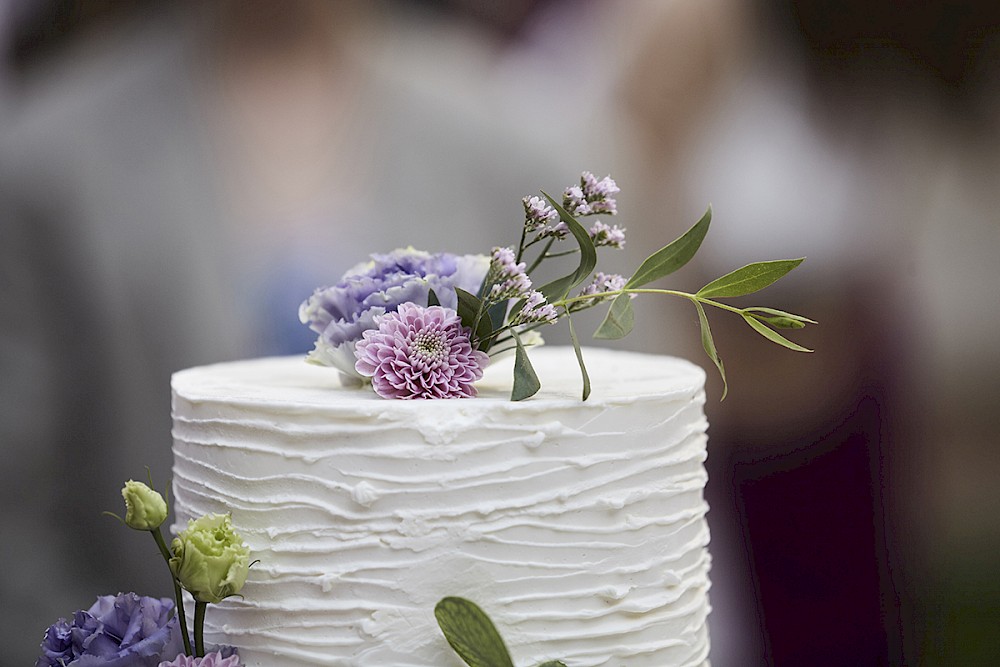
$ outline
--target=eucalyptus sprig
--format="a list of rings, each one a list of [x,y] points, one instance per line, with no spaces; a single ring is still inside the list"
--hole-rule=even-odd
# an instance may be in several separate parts
[[[439,601],[434,611],[438,624],[449,644],[469,667],[515,667],[510,654],[502,638],[492,621],[482,609],[474,603],[461,597],[447,597]],[[564,663],[558,660],[551,660],[540,664],[536,667],[566,667]]]
[[[528,357],[526,335],[565,316],[583,381],[582,399],[586,400],[592,390],[582,351],[570,314],[610,302],[607,313],[593,335],[597,339],[619,339],[631,332],[635,322],[632,300],[640,295],[653,294],[684,298],[694,305],[699,320],[703,347],[723,379],[723,400],[728,392],[725,369],[713,339],[705,306],[738,314],[753,330],[771,342],[797,352],[812,352],[780,335],[775,329],[798,329],[817,322],[803,316],[764,306],[734,307],[718,299],[745,296],[769,286],[798,266],[804,258],[766,261],[749,264],[712,281],[695,292],[646,287],[685,266],[698,251],[708,231],[713,214],[710,205],[699,221],[675,240],[648,256],[629,277],[596,273],[600,246],[623,247],[625,230],[597,223],[587,231],[576,217],[617,213],[616,202],[611,196],[619,191],[611,177],[598,181],[588,172],[583,173],[580,186],[566,189],[561,203],[542,190],[540,197],[524,198],[526,217],[517,249],[494,249],[490,270],[476,295],[458,289],[458,313],[464,326],[472,330],[475,348],[492,354],[513,349],[515,354],[512,400],[524,400],[537,392],[541,385]],[[545,261],[576,255],[576,265],[572,270],[532,291],[529,275]],[[555,243],[573,237],[576,247],[550,253]],[[529,262],[526,257],[531,247],[541,244],[540,250]],[[574,297],[569,294],[589,280],[593,281]]]

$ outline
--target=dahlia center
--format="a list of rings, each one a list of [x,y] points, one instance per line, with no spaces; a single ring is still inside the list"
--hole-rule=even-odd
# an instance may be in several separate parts
[[[418,359],[430,365],[436,365],[445,361],[448,354],[448,347],[446,343],[444,332],[426,331],[420,331],[416,335],[411,344],[411,354]]]

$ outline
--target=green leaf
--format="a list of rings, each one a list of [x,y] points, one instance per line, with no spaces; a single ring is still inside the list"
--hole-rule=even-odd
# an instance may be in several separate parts
[[[612,303],[604,319],[593,335],[594,338],[611,340],[623,338],[631,331],[634,325],[634,314],[630,294],[624,293],[616,297]]]
[[[775,343],[792,350],[802,352],[812,352],[813,350],[803,347],[791,341],[769,328],[764,324],[752,316],[744,313],[740,313],[745,321],[761,335]]]
[[[540,382],[529,360],[523,344],[517,333],[511,329],[511,333],[516,345],[514,371],[514,379],[511,397],[512,402],[526,399],[537,393],[540,388]]]
[[[574,281],[570,289],[580,284],[589,277],[597,264],[597,252],[589,233],[581,224],[554,199],[542,190],[543,195],[560,216],[561,221],[565,223],[576,240],[580,249],[579,264],[574,274]]]
[[[480,299],[471,293],[456,287],[455,289],[457,298],[457,312],[461,320],[463,326],[473,330],[475,323],[475,318],[479,313],[482,306]],[[478,341],[482,341],[488,338],[493,331],[491,319],[484,312],[474,333],[475,337]]]
[[[724,366],[722,361],[718,354],[710,328],[707,316],[701,303],[696,300],[692,300],[696,308],[698,314],[701,330],[701,335],[703,347],[706,353],[716,366],[724,384],[722,398],[721,396],[720,401],[724,400],[728,392],[728,386]]]
[[[764,307],[750,307],[742,309],[745,312],[757,313],[757,312],[782,318],[786,318],[805,324],[819,324],[816,321],[803,316],[772,308]]]
[[[786,317],[781,316],[769,317],[753,314],[751,314],[755,319],[768,324],[776,328],[787,329],[803,329],[806,325],[804,322]]]
[[[582,400],[586,402],[591,392],[591,382],[583,357],[582,352],[574,326],[571,318],[567,312],[566,316],[569,326],[569,332],[576,356],[581,372],[583,383]]]
[[[565,663],[561,661],[557,660],[548,661],[537,666],[539,667],[566,667]]]
[[[564,299],[573,287],[575,278],[575,272],[561,278],[554,280],[539,287],[538,291],[542,293],[548,303],[552,303]]]
[[[562,221],[566,224],[579,246],[579,263],[576,269],[567,275],[552,281],[538,288],[549,303],[559,301],[565,298],[573,288],[579,285],[591,274],[597,263],[597,252],[592,240],[586,229],[554,199],[542,190],[543,195],[558,213]]]
[[[428,294],[427,307],[435,306],[440,306],[441,302],[436,294],[433,289],[429,289]]]
[[[513,663],[502,639],[489,617],[474,602],[458,597],[445,597],[435,607],[435,617],[447,641],[465,663],[471,667],[513,667]]]
[[[753,293],[770,285],[785,275],[804,261],[804,257],[790,260],[777,260],[754,263],[745,266],[721,277],[709,283],[697,292],[698,296],[706,298],[735,297]]]
[[[710,205],[702,218],[680,237],[648,257],[626,283],[625,288],[642,286],[672,273],[682,267],[695,255],[708,231],[712,215],[712,210]]]

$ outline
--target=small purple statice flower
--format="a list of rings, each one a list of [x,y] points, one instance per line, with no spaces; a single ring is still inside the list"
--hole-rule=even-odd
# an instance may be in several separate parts
[[[481,255],[459,256],[447,253],[432,254],[406,247],[383,255],[372,255],[370,261],[350,269],[336,285],[319,289],[300,306],[299,319],[319,335],[315,350],[309,354],[309,361],[321,365],[333,366],[345,374],[361,379],[355,368],[355,346],[365,331],[376,329],[375,318],[387,312],[392,312],[403,302],[427,303],[429,291],[433,290],[444,307],[457,308],[456,286],[472,293],[477,292],[490,265],[489,258]]]
[[[557,222],[559,218],[557,211],[545,200],[537,196],[526,197],[522,199],[525,211],[525,220],[524,227],[527,232],[533,232],[539,229],[553,224]]]
[[[374,390],[380,397],[405,399],[426,398],[457,398],[472,397],[478,394],[473,384],[481,378],[490,358],[484,352],[473,349],[470,330],[463,327],[456,310],[440,306],[422,307],[412,303],[403,303],[394,311],[376,317],[377,329],[365,331],[362,340],[356,344],[356,370],[360,375],[371,378]]]
[[[160,599],[139,596],[134,593],[123,593],[116,596],[102,596],[86,611],[77,611],[71,624],[62,618],[47,630],[41,646],[42,654],[35,663],[36,667],[157,667],[162,661],[175,658],[182,650],[179,627],[172,601],[166,598]]]
[[[615,215],[617,212],[616,201],[613,196],[621,191],[610,175],[599,180],[589,171],[582,172],[579,186],[571,186],[564,191],[563,198],[563,206],[572,214],[576,216],[583,216],[599,214]]]
[[[526,297],[524,304],[520,310],[513,318],[511,323],[515,325],[530,323],[554,323],[558,318],[558,314],[554,306],[546,302],[542,293],[533,289]]]
[[[489,271],[487,275],[487,282],[492,284],[487,297],[490,302],[497,302],[505,299],[520,298],[530,290],[532,284],[530,279],[525,272],[526,268],[526,263],[515,263],[515,255],[513,249],[506,247],[496,247],[492,250]]]
[[[615,292],[624,288],[626,281],[624,277],[618,274],[606,274],[602,272],[597,272],[594,277],[593,281],[586,286],[579,294],[579,296],[599,295],[608,292]],[[583,301],[575,302],[571,305],[571,310],[577,310],[594,305],[611,297],[599,297],[595,296],[595,298]]]
[[[610,226],[601,221],[596,221],[589,231],[592,241],[596,247],[606,246],[620,249],[624,247],[625,243],[625,229],[615,225]]]
[[[157,667],[244,667],[236,653],[231,651],[227,652],[222,652],[218,651],[207,653],[204,657],[200,658],[184,655],[177,656],[174,660],[161,662]],[[225,653],[229,653],[228,657]]]
[[[569,227],[562,221],[560,221],[552,226],[546,226],[541,229],[538,234],[538,239],[553,237],[560,240],[566,237],[569,232]]]

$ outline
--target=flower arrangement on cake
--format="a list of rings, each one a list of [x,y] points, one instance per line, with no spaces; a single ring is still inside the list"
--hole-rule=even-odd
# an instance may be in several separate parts
[[[592,415],[588,404],[538,399],[517,404],[475,401],[485,407],[456,423],[414,424],[416,409],[431,409],[430,404],[398,403],[391,409],[370,410],[346,392],[343,430],[338,426],[316,436],[343,448],[336,455],[367,457],[368,446],[391,442],[390,451],[372,447],[372,462],[390,467],[373,481],[399,483],[410,504],[412,492],[430,498],[426,515],[393,509],[386,527],[341,530],[340,522],[381,520],[377,508],[392,492],[378,489],[363,474],[367,471],[310,470],[308,466],[333,454],[284,450],[285,438],[307,437],[318,420],[315,405],[288,399],[287,385],[259,395],[255,384],[248,404],[251,412],[292,405],[279,421],[253,419],[244,426],[247,407],[231,395],[229,370],[204,369],[212,377],[207,395],[200,389],[198,368],[175,375],[175,452],[195,470],[216,470],[215,481],[194,481],[190,470],[175,464],[178,519],[189,519],[168,546],[161,533],[169,503],[149,485],[129,480],[122,489],[127,527],[151,534],[171,576],[174,598],[103,595],[88,609],[48,627],[35,667],[244,667],[240,651],[255,656],[245,664],[284,667],[272,657],[297,654],[294,664],[340,664],[316,645],[350,654],[350,664],[440,664],[442,644],[470,667],[515,667],[502,634],[483,609],[469,599],[447,592],[471,575],[477,595],[482,574],[525,580],[530,590],[507,596],[508,604],[526,605],[531,623],[549,616],[534,607],[551,596],[529,587],[579,578],[569,613],[554,616],[557,622],[602,623],[608,608],[626,620],[566,633],[564,625],[554,642],[519,630],[518,643],[542,652],[531,663],[540,667],[589,664],[581,656],[603,656],[593,664],[616,664],[630,655],[637,665],[702,664],[707,655],[707,529],[702,494],[706,425],[701,409],[704,373],[684,362],[635,354],[633,357],[591,354],[604,381],[627,382],[618,378],[619,364],[633,375],[675,373],[666,385],[658,378],[643,399],[653,404],[622,399],[621,393],[596,396]],[[514,353],[510,398],[515,402],[535,397],[542,386],[528,352],[543,342],[539,331],[565,318],[585,402],[591,396],[591,377],[573,322],[574,314],[597,306],[607,306],[607,313],[593,336],[609,340],[626,336],[634,325],[633,298],[651,294],[680,297],[693,303],[701,326],[702,345],[726,384],[723,362],[716,351],[705,305],[737,314],[766,339],[795,351],[808,351],[776,331],[801,328],[813,320],[762,305],[738,308],[718,300],[747,295],[769,286],[801,263],[801,259],[754,262],[710,282],[694,293],[648,286],[685,265],[699,249],[711,222],[711,209],[687,232],[643,261],[629,277],[597,270],[599,249],[623,248],[626,229],[598,220],[587,228],[577,218],[617,215],[618,184],[585,171],[558,201],[546,193],[522,198],[524,213],[517,247],[495,247],[488,255],[432,254],[409,247],[384,254],[349,270],[335,286],[318,289],[300,308],[300,319],[318,334],[311,363],[340,370],[343,384],[388,399],[474,398],[489,362],[505,353]],[[430,643],[412,604],[395,598],[336,628],[338,635],[326,643],[308,635],[311,647],[299,655],[291,640],[263,633],[263,645],[245,646],[233,637],[250,640],[260,628],[235,628],[232,615],[216,625],[216,636],[225,640],[206,648],[205,629],[209,605],[240,597],[253,565],[250,549],[227,513],[260,547],[271,550],[284,527],[270,524],[272,513],[266,498],[234,504],[232,493],[216,492],[229,475],[249,488],[254,475],[265,485],[279,479],[320,488],[320,499],[282,500],[306,513],[322,506],[321,519],[305,521],[310,542],[291,550],[321,550],[323,568],[336,561],[338,553],[323,551],[322,537],[378,550],[398,539],[401,551],[431,554],[433,561],[457,558],[429,590],[439,634]],[[488,558],[488,566],[478,564],[478,545],[504,543],[478,523],[524,528],[530,536],[513,542],[532,553],[525,561]],[[465,452],[484,459],[483,470],[463,473],[458,453],[434,451],[457,433],[471,436]],[[572,557],[558,562],[566,571],[534,580],[520,569],[550,557],[547,548],[572,550]],[[619,564],[618,552],[636,534],[655,561]],[[456,476],[456,488],[480,504],[456,507],[450,494],[425,480],[437,476]],[[557,278],[535,288],[532,275],[545,263],[562,258],[573,266]],[[565,470],[588,471],[579,490],[533,486],[538,478],[567,479]],[[506,487],[504,476],[521,466],[532,484],[519,496]],[[595,646],[590,641],[603,636],[634,636],[637,648]],[[266,628],[279,627],[278,614],[252,602],[249,609]],[[201,449],[240,450],[239,462],[223,457],[205,466]],[[280,446],[247,444],[255,429],[280,434]],[[253,456],[275,456],[287,469],[258,472]],[[569,355],[535,356],[550,368],[568,363],[576,381]],[[384,648],[356,657],[357,634]],[[624,424],[643,447],[629,451],[617,430]],[[589,429],[606,409],[618,411],[618,421]],[[395,434],[367,441],[365,420],[376,421],[373,432]],[[341,603],[308,609],[340,617]],[[416,473],[398,473],[392,460],[405,459]],[[648,477],[658,466],[671,469],[669,480]],[[647,413],[663,412],[665,421],[639,424]],[[671,526],[654,548],[645,536]],[[185,598],[193,602],[193,632],[188,631]],[[582,447],[579,453],[561,449],[563,438]],[[276,566],[266,574],[272,583],[286,575]],[[330,589],[325,574],[318,586],[324,593]],[[513,457],[515,447],[524,452],[522,462]],[[196,504],[223,511],[192,510]]]
[[[463,398],[476,396],[475,384],[492,358],[513,351],[515,355],[512,401],[526,400],[537,392],[541,385],[529,359],[528,348],[542,343],[539,329],[565,318],[581,372],[583,400],[591,393],[590,379],[571,315],[607,303],[610,307],[593,337],[600,339],[620,339],[632,331],[634,320],[632,300],[642,294],[668,295],[689,300],[698,312],[703,347],[721,375],[726,393],[725,370],[712,336],[705,305],[735,313],[764,338],[794,351],[811,351],[785,338],[775,329],[800,329],[814,320],[765,306],[738,308],[718,301],[722,298],[744,296],[766,288],[803,262],[802,258],[751,263],[706,284],[694,293],[646,286],[682,268],[697,252],[711,223],[711,208],[682,236],[649,256],[629,277],[597,270],[599,248],[624,248],[626,229],[598,220],[586,229],[577,218],[616,215],[619,188],[610,175],[598,180],[591,172],[583,172],[578,184],[564,189],[561,203],[546,193],[523,197],[524,218],[517,247],[494,247],[489,255],[434,254],[410,248],[376,256],[348,271],[335,286],[319,288],[300,307],[300,320],[319,335],[308,361],[338,369],[348,381],[367,383],[383,398]],[[576,266],[563,276],[535,288],[531,276],[547,260],[576,257]],[[572,248],[560,245],[572,238]]]

